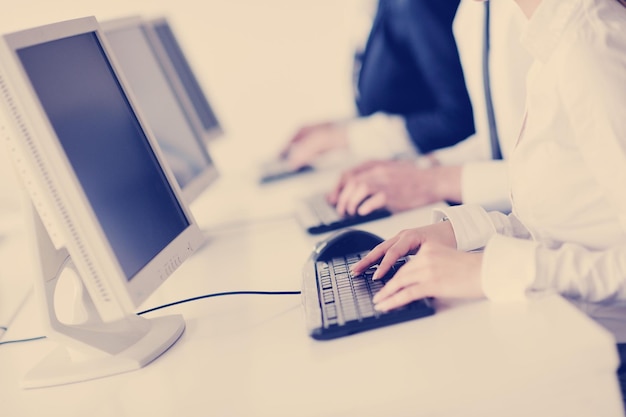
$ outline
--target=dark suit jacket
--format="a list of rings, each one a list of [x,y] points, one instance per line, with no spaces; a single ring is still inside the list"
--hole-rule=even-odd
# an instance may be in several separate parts
[[[472,107],[465,84],[459,56],[452,30],[452,22],[460,0],[380,0],[371,31],[364,51],[360,58],[360,69],[357,82],[356,103],[360,116],[366,116],[378,111],[403,116],[406,121],[406,127],[416,148],[423,153],[455,144],[474,133]]]

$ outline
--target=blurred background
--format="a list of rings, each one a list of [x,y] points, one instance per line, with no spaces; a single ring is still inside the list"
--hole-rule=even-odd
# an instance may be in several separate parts
[[[355,42],[361,42],[369,29],[372,2],[364,0],[172,0],[22,0],[4,8],[0,16],[0,33],[4,34],[64,20],[94,15],[99,21],[137,15],[149,18],[162,16],[167,17],[226,134],[210,151],[223,177],[254,168],[268,156],[274,155],[301,123],[348,116],[354,113],[351,85]],[[0,244],[3,248],[3,257],[0,261],[0,335],[30,291],[33,276],[37,273],[32,259],[30,234],[25,232],[25,216],[22,212],[23,197],[3,142],[0,146]],[[229,198],[247,193],[242,189],[228,189]],[[0,111],[0,124],[4,115]]]
[[[59,21],[93,15],[100,21],[132,15],[150,17],[167,16],[226,133],[224,140],[229,149],[238,149],[236,154],[225,152],[213,156],[231,160],[217,160],[218,165],[231,169],[254,165],[259,159],[273,154],[288,138],[301,123],[351,115],[354,113],[351,86],[352,58],[356,42],[366,35],[369,28],[367,17],[372,2],[365,0],[208,0],[200,2],[196,0],[60,0],[52,2],[45,0],[22,0],[0,13],[0,32],[7,33]],[[19,224],[19,191],[3,145],[0,149],[0,237]]]

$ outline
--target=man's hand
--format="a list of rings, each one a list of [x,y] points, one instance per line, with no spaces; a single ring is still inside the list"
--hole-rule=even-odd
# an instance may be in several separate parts
[[[281,152],[281,157],[286,160],[290,167],[294,170],[310,164],[318,157],[332,150],[339,149],[344,149],[348,147],[348,140],[346,128],[344,125],[338,122],[325,122],[306,126],[299,129]]]
[[[340,215],[351,215],[356,214],[365,215],[377,209],[384,207],[395,213],[445,200],[461,202],[461,166],[437,166],[425,169],[417,167],[413,161],[402,160],[400,161],[371,161],[360,165],[344,173],[336,187],[327,196],[329,203],[333,204]]]

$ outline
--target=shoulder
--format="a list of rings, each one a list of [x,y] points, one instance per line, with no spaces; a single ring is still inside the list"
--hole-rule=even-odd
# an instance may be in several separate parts
[[[571,82],[576,81],[586,84],[614,84],[614,88],[624,88],[626,84],[626,8],[622,6],[615,0],[583,0],[581,7],[568,26],[563,36],[561,49],[557,58],[561,64],[561,80]]]

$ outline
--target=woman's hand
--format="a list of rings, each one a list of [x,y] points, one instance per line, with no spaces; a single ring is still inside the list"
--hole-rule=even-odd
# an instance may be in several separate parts
[[[396,261],[406,255],[414,255],[374,297],[375,308],[381,311],[387,311],[405,305],[412,301],[427,297],[474,298],[483,297],[481,279],[482,253],[467,253],[456,250],[456,241],[453,228],[448,220],[423,227],[401,231],[394,237],[383,242],[370,251],[364,258],[353,266],[352,271],[354,275],[361,274],[372,265],[380,261],[372,279],[379,279],[385,275]]]
[[[457,298],[479,298],[484,297],[481,282],[482,253],[469,253],[456,250],[438,243],[425,242],[421,246],[417,254],[398,270],[394,276],[374,297],[375,308],[380,311],[388,311],[402,306],[416,300],[428,297]]]
[[[461,194],[461,166],[436,166],[429,168],[419,168],[414,161],[402,160],[390,160],[388,161],[368,161],[343,173],[339,182],[327,196],[329,203],[335,206],[339,215],[366,215],[373,211],[384,207],[393,212],[399,212],[445,200],[458,202],[462,201]]]
[[[429,242],[434,242],[452,248],[456,249],[456,240],[452,226],[449,221],[443,221],[423,227],[401,231],[396,236],[381,243],[371,250],[366,256],[353,266],[352,271],[354,275],[358,275],[374,264],[379,263],[378,267],[372,278],[377,279],[385,275],[398,259],[409,254],[415,254],[422,244]]]

